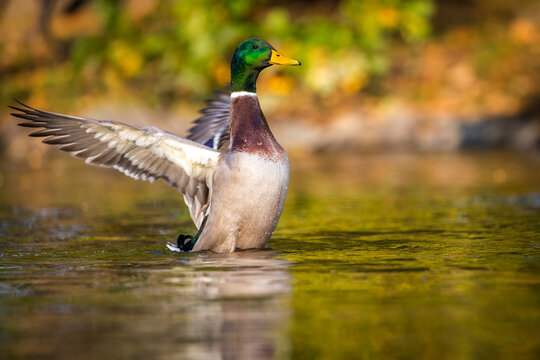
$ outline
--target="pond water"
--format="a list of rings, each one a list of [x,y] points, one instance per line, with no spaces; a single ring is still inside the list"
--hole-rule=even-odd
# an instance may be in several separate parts
[[[63,154],[52,154],[29,164],[2,159],[0,170],[0,359],[518,359],[540,359],[540,156],[503,153],[476,153],[455,155],[360,154],[291,157],[293,178],[282,219],[269,245],[272,250],[229,254],[169,253],[164,243],[195,230],[180,196],[165,185],[134,181],[107,169],[90,167]]]

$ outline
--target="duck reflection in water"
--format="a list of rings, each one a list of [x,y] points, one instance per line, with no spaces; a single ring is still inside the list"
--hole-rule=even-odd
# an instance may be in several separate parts
[[[290,320],[290,297],[292,277],[289,272],[289,261],[280,258],[277,251],[266,251],[242,252],[230,254],[198,254],[184,260],[184,264],[175,268],[167,270],[168,277],[163,280],[170,284],[181,284],[182,299],[188,299],[185,316],[187,317],[177,330],[175,339],[183,344],[177,349],[185,358],[216,359],[264,359],[287,358],[290,349],[288,331]]]

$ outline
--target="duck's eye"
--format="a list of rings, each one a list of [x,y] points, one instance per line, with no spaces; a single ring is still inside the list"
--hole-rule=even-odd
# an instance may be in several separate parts
[[[258,49],[259,47],[260,46],[256,44],[251,47],[254,49]]]

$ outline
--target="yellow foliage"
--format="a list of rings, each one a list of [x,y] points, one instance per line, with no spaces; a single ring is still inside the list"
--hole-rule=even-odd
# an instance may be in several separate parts
[[[37,87],[35,88],[40,88],[44,87],[48,77],[49,73],[48,74],[49,69],[48,68],[44,66],[40,66],[33,71],[31,76],[32,86]]]
[[[226,84],[230,81],[230,67],[229,63],[222,61],[217,61],[213,68],[214,75],[214,79],[215,77],[217,83],[222,86]]]
[[[110,68],[106,68],[103,72],[103,80],[108,89],[112,90],[116,90],[122,87],[122,82],[120,78],[117,73]]]
[[[362,89],[366,82],[366,77],[364,76],[349,76],[351,77],[346,77],[342,79],[340,84],[343,91],[347,93],[352,94],[357,92]]]
[[[529,20],[523,19],[517,19],[510,25],[509,32],[510,37],[512,41],[518,44],[525,45],[531,45],[535,43],[540,41],[540,37],[538,31],[535,24]]]
[[[268,88],[271,93],[279,95],[285,95],[290,94],[294,86],[294,82],[290,79],[286,77],[277,75],[278,76],[273,76],[268,79]]]
[[[122,76],[127,78],[131,78],[139,75],[143,65],[143,60],[142,56],[138,52],[134,50],[126,43],[121,41],[117,41],[112,44],[111,49],[111,58],[116,67],[119,71]]]
[[[384,26],[388,28],[395,28],[399,24],[400,18],[399,12],[394,8],[392,7],[383,7],[377,11],[377,17],[380,23]]]

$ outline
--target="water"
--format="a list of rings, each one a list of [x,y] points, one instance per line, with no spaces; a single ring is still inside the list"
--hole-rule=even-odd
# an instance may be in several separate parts
[[[195,231],[180,196],[163,184],[138,183],[110,170],[87,166],[60,153],[42,160],[33,168],[4,159],[0,169],[0,359],[434,359],[536,359],[540,357],[540,157],[531,155],[499,153],[452,155],[365,155],[292,157],[292,181],[284,213],[269,246],[273,250],[227,254],[171,254],[164,245],[179,234]]]

